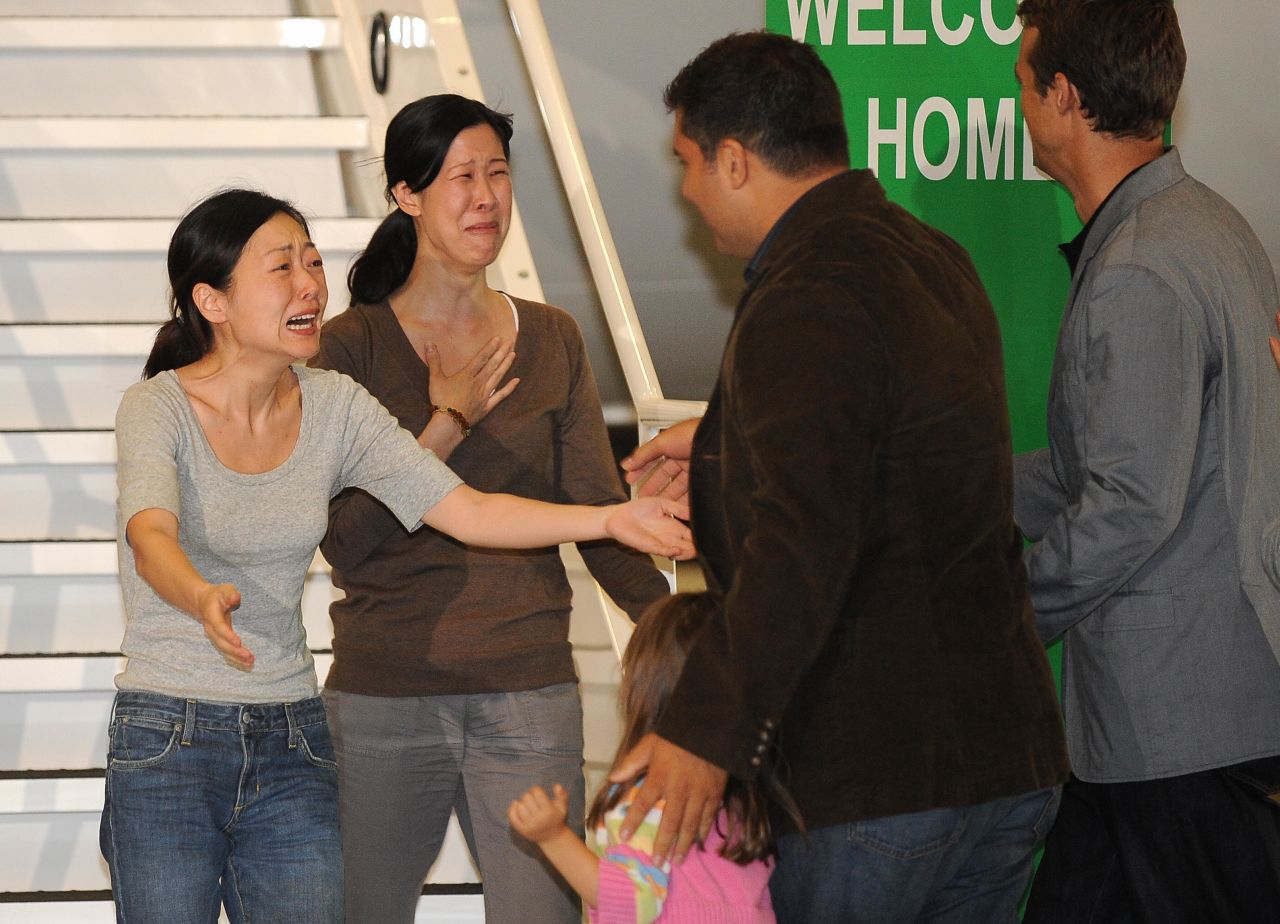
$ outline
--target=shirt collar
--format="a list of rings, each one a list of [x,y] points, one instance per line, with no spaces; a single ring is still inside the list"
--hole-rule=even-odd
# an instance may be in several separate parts
[[[836,180],[846,175],[850,171],[844,171],[833,176],[812,187],[803,194],[780,216],[764,238],[744,270],[744,279],[749,285],[761,269],[768,251],[771,247],[782,228],[793,217],[800,205],[826,186]]]
[[[1083,252],[1085,242],[1099,216],[1120,190],[1134,175],[1149,164],[1143,164],[1136,168],[1124,177],[1109,193],[1077,235],[1070,241],[1059,245],[1060,250],[1066,259],[1073,277]]]

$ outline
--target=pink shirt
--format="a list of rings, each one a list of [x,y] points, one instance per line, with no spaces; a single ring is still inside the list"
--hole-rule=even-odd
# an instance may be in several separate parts
[[[619,841],[618,833],[635,789],[610,810],[589,838],[590,846],[602,858],[599,866],[598,905],[589,911],[591,924],[647,924],[654,921],[673,924],[775,924],[768,886],[773,861],[756,861],[742,866],[719,855],[730,821],[722,808],[703,846],[692,849],[683,862],[676,865],[655,863],[650,852],[661,816],[659,809],[652,810],[627,844]]]

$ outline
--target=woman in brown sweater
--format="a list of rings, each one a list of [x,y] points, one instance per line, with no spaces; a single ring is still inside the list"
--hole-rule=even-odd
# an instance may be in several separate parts
[[[556,547],[519,553],[471,548],[429,529],[406,535],[387,510],[365,493],[352,492],[335,499],[322,549],[346,598],[332,605],[335,661],[324,692],[338,756],[348,923],[411,923],[423,880],[438,853],[451,810],[456,809],[484,881],[487,921],[576,922],[581,917],[572,893],[535,854],[514,844],[507,828],[506,807],[533,782],[564,785],[571,794],[571,819],[581,829],[584,798],[581,707],[568,638],[570,588]],[[622,498],[592,375],[576,323],[562,310],[508,296],[487,286],[484,272],[501,248],[511,218],[510,119],[462,96],[427,96],[405,107],[388,126],[385,148],[386,189],[398,208],[384,221],[349,274],[353,307],[324,326],[316,364],[344,372],[365,386],[406,427],[477,489],[580,504],[609,504]],[[634,617],[669,588],[648,558],[607,541],[579,546],[590,571],[617,603]]]

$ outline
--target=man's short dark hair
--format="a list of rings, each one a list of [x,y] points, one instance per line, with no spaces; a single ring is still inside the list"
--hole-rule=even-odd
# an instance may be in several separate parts
[[[1017,11],[1024,26],[1039,30],[1038,40],[1028,59],[1038,91],[1043,94],[1060,72],[1079,90],[1082,108],[1096,132],[1146,140],[1160,136],[1172,115],[1185,71],[1186,54],[1172,0],[1022,0]]]
[[[830,73],[812,47],[776,33],[734,33],[711,44],[685,66],[667,87],[663,97],[668,110],[679,112],[682,133],[698,145],[705,157],[713,158],[716,146],[726,138],[734,138],[762,159],[772,169],[786,176],[798,176],[833,166],[848,166],[848,144],[839,92]]]

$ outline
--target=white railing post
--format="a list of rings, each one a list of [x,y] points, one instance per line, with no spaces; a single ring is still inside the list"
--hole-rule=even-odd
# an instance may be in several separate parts
[[[662,399],[662,393],[604,213],[537,0],[507,0],[508,9],[524,56],[574,219],[577,225],[631,397],[637,405]]]

